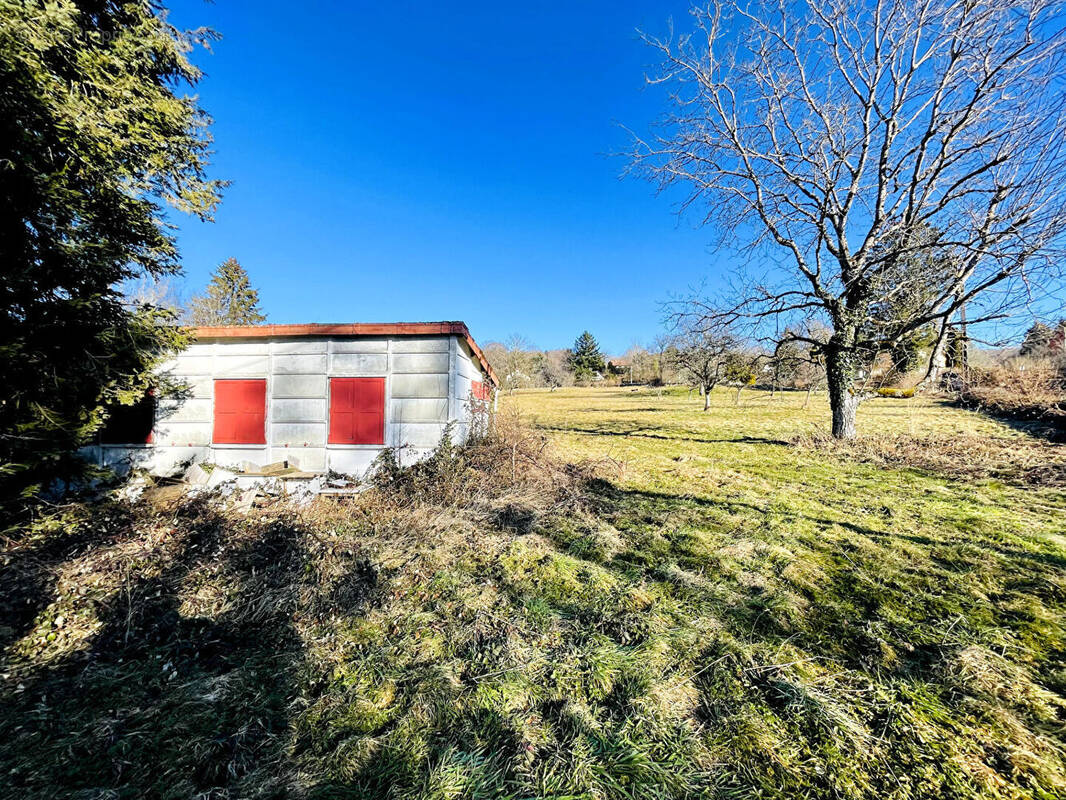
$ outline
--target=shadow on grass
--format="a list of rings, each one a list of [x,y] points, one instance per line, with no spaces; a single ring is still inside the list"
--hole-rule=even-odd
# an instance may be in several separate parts
[[[703,438],[680,436],[670,436],[650,431],[663,430],[662,426],[651,428],[640,427],[623,430],[613,429],[605,426],[596,428],[538,425],[537,429],[554,433],[587,435],[592,436],[614,436],[626,438],[646,438],[667,441],[688,442],[700,444],[718,444],[723,443],[746,444],[762,444],[778,446],[792,446],[786,440],[761,437],[743,436],[724,438]]]
[[[609,565],[635,579],[655,575],[663,563],[673,561],[718,583],[723,592],[713,608],[735,633],[772,644],[790,640],[857,670],[909,675],[935,681],[940,656],[969,636],[978,642],[1007,628],[1023,638],[1046,635],[1048,654],[1054,655],[1064,632],[1060,624],[1048,630],[1044,619],[1058,619],[1055,609],[1064,606],[1062,575],[1066,560],[1051,544],[1034,538],[1030,547],[1006,544],[994,525],[982,532],[945,529],[940,537],[870,526],[851,519],[826,517],[778,508],[770,510],[728,497],[721,500],[620,487],[598,479],[589,486],[599,505],[596,511],[626,534],[632,545]],[[702,529],[713,532],[722,548],[690,555],[672,530]],[[713,512],[742,513],[757,522],[742,532],[724,529],[722,517]],[[765,550],[734,563],[724,553],[741,539]],[[816,567],[816,580],[793,581],[782,570],[792,562]]]
[[[716,509],[729,512],[738,509],[745,509],[758,515],[768,514],[767,509],[754,504],[734,499],[713,500],[693,495],[680,495],[654,491],[618,487],[607,481],[598,479],[589,483],[594,495],[606,502],[601,508],[602,513],[609,514],[627,510],[635,510],[646,514],[647,509],[655,510],[656,514],[667,515],[658,521],[665,521],[671,515],[695,508]],[[864,536],[879,537],[891,535],[884,531],[867,527],[845,519],[833,519],[807,515],[794,511],[775,509],[773,513],[782,514],[794,519],[807,521],[823,527],[838,526]]]
[[[19,685],[10,680],[0,696],[0,733],[4,742],[0,765],[7,787],[23,796],[71,795],[169,797],[214,796],[220,788],[267,784],[283,759],[302,648],[292,624],[295,599],[291,588],[306,568],[300,530],[282,520],[240,531],[208,504],[196,501],[179,511],[165,557],[126,560],[118,589],[92,603],[97,626],[83,647],[56,660],[26,659],[9,647],[4,656]],[[23,568],[9,602],[27,606],[16,634],[27,632],[27,621],[55,599],[55,577],[72,557],[122,541],[121,534],[94,542],[89,531],[68,540],[38,548],[32,553],[33,570]],[[116,520],[115,530],[128,530],[133,520]],[[210,578],[219,578],[224,598],[218,596]]]

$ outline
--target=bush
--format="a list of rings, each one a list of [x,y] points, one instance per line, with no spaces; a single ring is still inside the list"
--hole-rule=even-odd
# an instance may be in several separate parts
[[[968,381],[962,385],[958,393],[958,400],[964,405],[1008,418],[1041,422],[1050,425],[1050,432],[1066,432],[1066,390],[1061,369],[1050,359],[1018,358],[996,366],[971,369]]]

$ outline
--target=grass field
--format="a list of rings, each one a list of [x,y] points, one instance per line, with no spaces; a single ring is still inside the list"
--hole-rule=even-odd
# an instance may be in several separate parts
[[[602,389],[519,392],[501,404],[527,420],[497,442],[449,454],[346,507],[233,515],[203,500],[156,509],[109,503],[48,514],[0,552],[3,662],[0,701],[0,777],[18,797],[105,797],[524,798],[1056,798],[1066,795],[1066,495],[1061,482],[1062,448],[972,413],[923,400],[873,400],[860,410],[860,432],[877,435],[853,447],[824,441],[825,399],[786,394],[716,392],[710,412],[685,391]]]

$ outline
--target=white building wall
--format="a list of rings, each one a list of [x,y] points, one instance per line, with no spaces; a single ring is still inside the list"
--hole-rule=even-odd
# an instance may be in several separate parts
[[[190,462],[207,461],[224,465],[265,464],[288,459],[307,471],[363,475],[383,448],[377,445],[328,445],[329,377],[383,377],[385,381],[385,444],[398,450],[403,463],[412,463],[435,450],[449,421],[454,421],[454,439],[464,442],[471,431],[469,405],[472,380],[488,381],[463,337],[442,336],[324,337],[200,341],[193,344],[160,369],[187,389],[180,397],[160,401],[151,445],[134,446],[102,445],[87,449],[90,458],[117,468],[142,467],[159,474],[170,474]],[[266,445],[225,445],[212,443],[214,381],[221,378],[266,378]]]

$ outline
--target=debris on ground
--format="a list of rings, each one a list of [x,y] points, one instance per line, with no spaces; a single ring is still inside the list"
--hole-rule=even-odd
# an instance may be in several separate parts
[[[262,466],[245,460],[239,467],[208,463],[190,463],[177,477],[153,477],[141,472],[132,477],[115,492],[118,499],[131,503],[144,499],[154,505],[168,502],[185,496],[194,497],[205,492],[216,493],[220,499],[231,501],[231,507],[244,512],[256,506],[282,498],[301,506],[307,506],[317,495],[326,494],[336,497],[357,494],[367,487],[352,477],[331,472],[327,475],[301,470],[295,460],[287,459]]]

